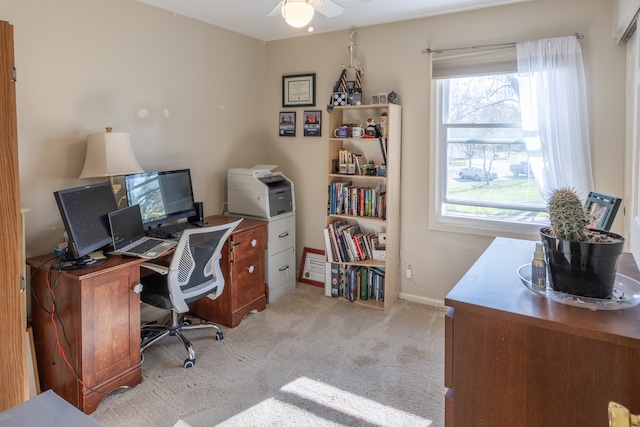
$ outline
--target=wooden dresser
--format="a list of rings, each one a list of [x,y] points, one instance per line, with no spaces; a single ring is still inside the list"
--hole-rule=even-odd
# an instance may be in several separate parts
[[[268,243],[267,228],[268,221],[264,220],[244,218],[229,239],[229,243],[223,250],[221,266],[225,279],[225,286],[222,294],[215,300],[204,298],[190,304],[191,313],[196,316],[224,326],[233,327],[237,326],[246,315],[253,310],[261,311],[266,308],[265,279],[265,252]],[[233,216],[212,216],[204,218],[205,226],[217,225],[238,220]]]
[[[445,399],[445,426],[500,426],[521,427],[578,426],[608,426],[607,406],[609,401],[620,403],[635,414],[640,411],[640,306],[614,311],[594,311],[554,302],[534,294],[522,284],[517,274],[518,267],[531,261],[535,245],[532,241],[497,238],[445,298],[445,304],[450,307],[445,322],[445,386],[449,389]],[[638,280],[640,275],[632,256],[626,252],[619,261],[618,272]]]

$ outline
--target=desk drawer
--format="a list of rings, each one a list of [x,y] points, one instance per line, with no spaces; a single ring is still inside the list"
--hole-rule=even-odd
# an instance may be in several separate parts
[[[239,309],[254,301],[265,294],[264,250],[256,256],[252,258],[234,262],[231,268],[231,288],[232,307]]]
[[[231,234],[231,245],[232,261],[236,262],[251,258],[263,253],[267,246],[267,235],[266,224],[265,226],[257,227]]]

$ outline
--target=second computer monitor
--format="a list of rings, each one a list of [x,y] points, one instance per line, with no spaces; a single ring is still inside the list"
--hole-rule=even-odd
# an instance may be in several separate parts
[[[150,227],[192,216],[196,214],[191,178],[189,169],[183,169],[170,171],[150,172],[125,176],[126,193],[129,205],[140,204],[142,219],[145,227]]]

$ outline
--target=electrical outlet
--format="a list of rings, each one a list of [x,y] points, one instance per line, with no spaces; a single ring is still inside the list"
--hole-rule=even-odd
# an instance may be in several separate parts
[[[412,266],[411,264],[407,264],[406,273],[406,278],[410,278],[409,279],[413,277],[413,271]]]

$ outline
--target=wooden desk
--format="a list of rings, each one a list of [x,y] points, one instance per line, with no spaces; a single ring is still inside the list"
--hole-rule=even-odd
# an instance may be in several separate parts
[[[640,412],[640,306],[618,311],[593,311],[553,302],[535,295],[523,286],[517,275],[517,268],[531,261],[535,242],[497,238],[446,297],[445,302],[449,308],[445,324],[445,386],[449,388],[445,401],[445,426],[508,426],[512,427],[585,426],[608,426],[607,404],[612,400],[624,405],[634,413]],[[640,279],[640,274],[631,254],[624,254],[618,266],[619,272],[636,279]]]
[[[244,218],[228,239],[230,244],[225,246],[222,253],[221,266],[225,281],[224,289],[221,295],[215,300],[204,298],[190,304],[190,313],[200,318],[229,327],[234,327],[238,325],[247,313],[253,310],[261,311],[266,308],[265,279],[265,252],[268,243],[267,228],[268,221],[263,220]],[[205,226],[217,225],[235,221],[239,217],[229,216],[211,216],[204,219]]]
[[[88,414],[94,411],[107,393],[121,386],[135,386],[141,382],[140,332],[140,297],[133,287],[140,283],[140,263],[146,260],[126,257],[109,257],[105,264],[90,268],[58,272],[52,271],[47,281],[51,261],[51,254],[27,259],[32,272],[32,319],[39,374],[42,390],[52,389],[61,397]],[[223,325],[233,327],[237,326],[245,315],[252,310],[264,310],[266,306],[264,258],[267,241],[267,221],[244,219],[233,233],[223,251],[221,266],[225,279],[225,287],[222,294],[214,301],[204,298],[190,305],[192,314]],[[216,216],[205,218],[205,225],[216,225],[236,220],[236,217]],[[74,374],[57,350],[56,336],[58,336]],[[56,326],[51,322],[52,299],[48,281],[55,296]],[[86,391],[78,379],[86,386]]]
[[[39,375],[43,392],[51,389],[74,406],[88,414],[93,412],[107,393],[121,386],[135,386],[141,382],[140,332],[140,295],[134,291],[134,286],[140,283],[140,260],[122,257],[109,257],[106,263],[96,267],[66,271],[49,271],[51,255],[44,255],[26,260],[32,271],[32,320]],[[58,337],[62,349],[75,374],[59,352],[55,337]],[[55,294],[55,326],[51,319],[51,312],[54,306],[51,293]]]

